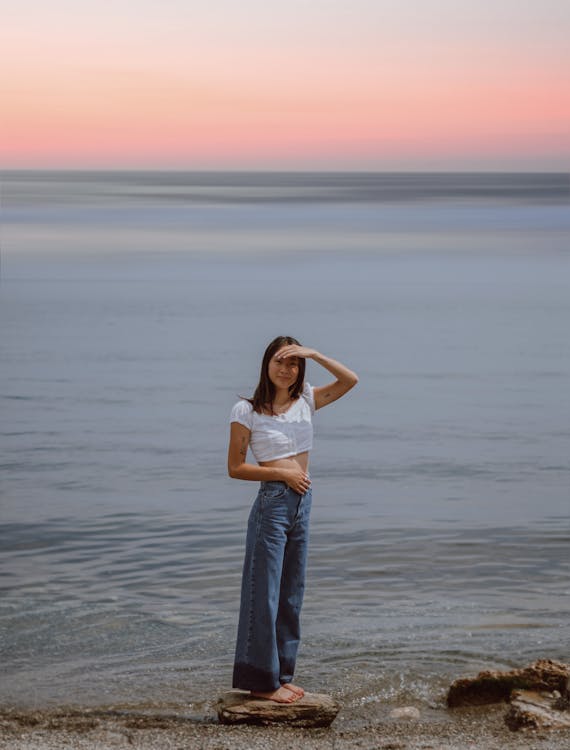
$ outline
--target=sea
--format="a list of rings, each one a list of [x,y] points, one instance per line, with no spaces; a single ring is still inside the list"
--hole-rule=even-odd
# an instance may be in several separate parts
[[[393,173],[6,171],[1,173],[0,286],[0,614],[2,675],[0,705],[187,706],[199,716],[231,683],[246,522],[258,486],[226,476],[230,407],[256,387],[263,350],[276,335],[289,335],[356,370],[361,382],[343,399],[317,412],[311,467],[313,490],[312,534],[296,681],[310,691],[332,693],[346,704],[442,705],[450,681],[486,669],[520,667],[540,658],[570,660],[570,186],[569,174]],[[331,374],[310,360],[306,377],[313,386],[330,382]]]

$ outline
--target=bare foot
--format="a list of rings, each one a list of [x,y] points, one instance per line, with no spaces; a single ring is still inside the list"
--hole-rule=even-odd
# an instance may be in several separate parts
[[[299,686],[294,685],[291,683],[284,683],[283,682],[282,687],[287,689],[300,697],[304,696],[305,692],[304,689]]]
[[[249,691],[252,697],[262,698],[279,703],[283,703],[287,704],[292,703],[299,699],[301,696],[290,690],[286,689],[283,686],[274,691],[267,692]]]

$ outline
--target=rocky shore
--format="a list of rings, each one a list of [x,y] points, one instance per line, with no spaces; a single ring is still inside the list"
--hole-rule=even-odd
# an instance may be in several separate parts
[[[306,750],[531,750],[559,750],[570,745],[570,731],[534,731],[530,734],[510,731],[504,721],[505,707],[499,705],[462,708],[451,711],[441,708],[421,709],[419,719],[416,712],[402,712],[401,718],[391,716],[397,706],[363,706],[347,715],[341,711],[331,728],[313,729],[277,726],[221,725],[214,716],[201,719],[184,714],[187,707],[173,707],[166,713],[133,710],[113,711],[86,709],[57,709],[37,711],[4,710],[0,712],[0,750],[9,750],[191,750],[280,750],[284,747],[297,747]]]
[[[129,705],[102,707],[0,708],[0,750],[172,750],[281,750],[284,746],[310,750],[552,750],[570,747],[569,665],[543,660],[523,669],[507,672],[485,672],[455,681],[448,690],[447,701],[427,706],[401,706],[378,702],[365,703],[343,710],[335,696],[307,695],[305,707],[282,708],[283,715],[273,706],[230,693],[215,701],[198,705]],[[248,713],[255,724],[243,723],[244,712]],[[317,726],[306,726],[311,715]]]

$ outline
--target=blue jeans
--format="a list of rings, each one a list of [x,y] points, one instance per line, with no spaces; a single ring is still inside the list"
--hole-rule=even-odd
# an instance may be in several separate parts
[[[272,481],[262,483],[249,515],[242,583],[240,612],[233,678],[233,687],[247,690],[270,691],[278,689],[282,683],[292,682],[300,636],[300,612],[303,599],[309,532],[309,522],[311,503],[311,490],[301,496],[297,494],[283,482]]]

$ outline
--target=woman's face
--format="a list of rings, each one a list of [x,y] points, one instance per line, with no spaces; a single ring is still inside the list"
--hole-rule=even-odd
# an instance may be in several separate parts
[[[286,347],[281,347],[273,356],[269,361],[268,372],[269,378],[275,387],[279,389],[288,389],[296,382],[299,372],[299,362],[297,357],[280,358],[280,351]]]

